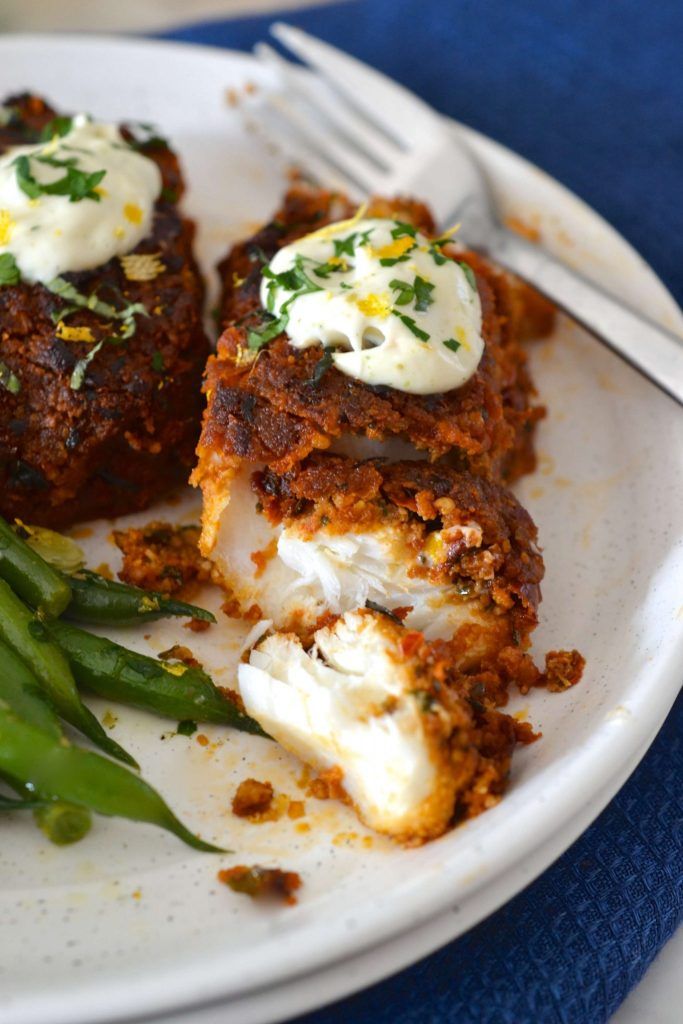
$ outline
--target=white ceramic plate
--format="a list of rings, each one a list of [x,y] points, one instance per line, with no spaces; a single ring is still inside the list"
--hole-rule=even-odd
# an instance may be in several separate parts
[[[210,745],[167,734],[174,725],[117,707],[114,735],[140,758],[145,773],[193,828],[236,852],[223,858],[196,854],[152,828],[101,819],[85,843],[66,851],[47,846],[27,821],[2,822],[0,1021],[16,1024],[87,1024],[171,1013],[221,1000],[220,1020],[243,1024],[281,1019],[389,973],[475,923],[534,877],[586,827],[641,757],[678,692],[683,654],[683,610],[679,588],[683,564],[683,419],[677,407],[580,331],[566,323],[534,352],[534,371],[550,415],[539,432],[540,469],[519,491],[539,524],[548,569],[536,649],[577,645],[589,660],[584,682],[565,696],[536,693],[513,704],[544,730],[544,740],[516,754],[511,789],[499,807],[420,850],[404,851],[368,834],[345,808],[304,798],[297,785],[301,767],[268,742],[206,727]],[[139,41],[9,36],[0,41],[0,95],[25,88],[41,92],[66,109],[86,108],[101,117],[154,120],[172,140],[183,159],[190,187],[186,207],[199,223],[199,251],[206,273],[231,241],[272,211],[283,185],[281,172],[242,125],[240,112],[226,102],[226,91],[259,80],[260,69],[242,54]],[[465,132],[489,175],[502,212],[534,226],[549,247],[671,327],[682,323],[674,303],[646,265],[600,218],[548,177],[493,142]],[[306,882],[297,908],[263,909],[215,882],[218,868],[244,862],[270,863],[299,871]],[[240,640],[226,619],[224,628],[196,636],[169,622],[134,636],[139,649],[158,651],[176,641],[188,643],[222,683],[230,683]],[[307,818],[252,826],[229,812],[233,788],[247,775],[270,779],[279,791],[306,802]],[[99,523],[83,542],[93,563],[117,564],[108,523]],[[133,519],[197,518],[199,499],[190,494],[181,505],[166,504]],[[196,1009],[182,1018],[199,1020]]]

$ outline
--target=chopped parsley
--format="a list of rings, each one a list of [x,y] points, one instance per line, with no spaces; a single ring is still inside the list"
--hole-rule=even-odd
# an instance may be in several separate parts
[[[431,295],[435,286],[416,274],[412,285],[397,278],[390,280],[390,289],[400,292],[394,303],[399,306],[407,305],[414,301],[414,309],[419,312],[425,312],[434,301]]]
[[[50,183],[43,183],[36,180],[32,173],[29,156],[24,154],[13,161],[15,167],[18,187],[32,200],[44,195],[57,195],[68,196],[70,202],[76,202],[88,199],[99,203],[101,197],[95,190],[106,174],[105,169],[87,173],[76,166],[76,157],[63,160],[50,156],[37,155],[33,159],[47,165],[64,169],[65,175]]]
[[[178,735],[187,736],[192,736],[198,729],[197,723],[188,719],[179,722],[176,731]]]
[[[447,348],[454,352],[457,352],[461,346],[461,343],[456,340],[451,338],[443,341],[443,345]]]
[[[274,317],[272,314],[266,313],[266,322],[257,328],[250,328],[247,332],[247,341],[249,350],[257,350],[272,340],[285,330],[288,320],[288,316],[278,317]]]
[[[20,273],[13,255],[9,252],[0,254],[0,287],[4,286],[17,284],[20,280]]]
[[[17,376],[5,363],[0,361],[0,386],[13,395],[18,395],[21,390],[21,381]]]
[[[108,320],[112,319],[126,321],[132,320],[135,315],[149,315],[144,305],[140,303],[127,303],[121,308],[117,308],[109,303],[100,300],[96,294],[86,295],[80,293],[74,285],[62,277],[57,277],[44,285],[48,290],[62,299],[68,304],[66,308],[52,314],[53,322],[63,320],[78,309],[86,309]]]
[[[374,230],[371,228],[363,232],[354,232],[343,239],[333,239],[334,253],[335,257],[341,257],[345,255],[352,256],[356,248],[361,247],[368,244],[370,236]]]
[[[331,348],[324,348],[323,353],[316,365],[313,373],[308,382],[316,386],[320,382],[327,371],[333,364],[333,353]]]
[[[477,285],[476,278],[471,266],[466,261],[458,261],[458,264],[462,270],[468,282],[474,291],[477,292]]]
[[[406,314],[401,313],[394,309],[392,309],[392,313],[399,318],[402,322],[411,332],[415,337],[424,342],[429,341],[430,335],[417,326],[415,320]]]
[[[64,137],[71,131],[73,120],[71,117],[63,116],[58,116],[49,122],[42,130],[40,134],[40,141],[45,142],[49,142],[56,137]]]
[[[441,252],[437,242],[431,242],[429,249],[430,254],[437,265],[444,265],[447,261],[447,257]]]
[[[396,227],[391,232],[392,238],[397,239],[407,236],[414,238],[416,237],[417,230],[414,226],[404,222],[396,221]]]
[[[413,246],[401,255],[396,257],[382,257],[379,261],[381,266],[390,267],[402,262],[407,262],[411,257],[410,255],[414,246]]]
[[[124,303],[121,309],[99,299],[96,292],[88,296],[81,293],[72,283],[61,277],[57,277],[44,285],[48,290],[68,303],[65,307],[52,313],[53,322],[59,323],[78,310],[88,310],[106,320],[120,321],[121,326],[118,334],[108,335],[101,339],[76,363],[70,379],[70,387],[74,390],[78,390],[82,387],[88,367],[97,354],[105,344],[119,344],[133,336],[137,330],[136,315],[149,315],[144,305],[140,303],[128,303],[121,297]]]
[[[385,616],[398,625],[403,626],[403,621],[392,611],[376,602],[369,599],[365,601],[365,608],[368,610],[372,610]]]
[[[142,148],[151,149],[165,149],[169,148],[168,140],[160,134],[157,128],[154,124],[145,122],[127,122],[126,127],[133,137],[130,147],[137,150]]]
[[[267,292],[267,314],[269,318],[263,326],[249,329],[247,333],[248,347],[252,350],[259,349],[285,330],[289,320],[289,308],[294,301],[303,295],[321,291],[321,287],[312,280],[304,266],[304,257],[297,253],[292,267],[276,274],[267,265],[263,270],[263,277],[268,281]],[[274,314],[277,289],[282,289],[292,293],[282,305],[277,318]]]

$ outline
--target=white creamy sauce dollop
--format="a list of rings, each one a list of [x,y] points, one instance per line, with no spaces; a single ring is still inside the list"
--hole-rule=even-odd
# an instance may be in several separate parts
[[[154,162],[134,149],[125,141],[116,125],[94,121],[81,113],[72,119],[65,134],[37,144],[12,147],[0,156],[0,254],[10,253],[22,278],[28,282],[48,282],[62,273],[91,269],[104,263],[114,256],[130,252],[151,230],[154,206],[162,188],[161,173]]]
[[[385,385],[412,394],[428,394],[448,391],[463,385],[475,372],[484,350],[481,305],[473,273],[469,267],[443,255],[442,244],[433,242],[409,225],[390,219],[354,219],[329,225],[280,249],[263,272],[261,303],[276,318],[296,349],[320,344],[332,350],[332,361],[341,372],[371,385]]]

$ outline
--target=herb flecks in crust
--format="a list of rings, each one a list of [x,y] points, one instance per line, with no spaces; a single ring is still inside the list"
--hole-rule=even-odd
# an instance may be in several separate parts
[[[153,590],[168,595],[190,595],[202,584],[210,581],[212,568],[210,562],[201,556],[198,548],[199,528],[193,525],[177,526],[161,521],[154,521],[143,527],[114,531],[113,536],[115,542],[123,554],[123,565],[118,577],[125,582],[149,590]]]
[[[232,868],[219,871],[217,875],[218,880],[229,887],[235,892],[247,895],[254,899],[270,898],[281,901],[289,905],[294,905],[297,901],[295,894],[302,886],[302,881],[298,872],[284,871],[278,868],[267,868],[256,865],[250,866],[240,865]]]
[[[176,154],[143,135],[139,150],[158,164],[165,190],[156,204],[151,234],[134,249],[133,273],[128,277],[119,258],[93,270],[65,275],[48,287],[21,282],[13,260],[0,253],[0,462],[0,514],[58,528],[80,520],[120,515],[144,508],[169,489],[185,482],[192,466],[203,402],[200,392],[202,374],[209,347],[203,328],[203,285],[193,254],[194,225],[180,215],[177,203],[184,189]],[[11,112],[0,120],[0,151],[63,132],[68,121],[37,97],[25,94],[11,97],[2,108]],[[164,271],[151,276],[151,266]]]

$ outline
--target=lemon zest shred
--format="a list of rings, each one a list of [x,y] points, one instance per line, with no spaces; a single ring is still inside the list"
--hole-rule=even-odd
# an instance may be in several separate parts
[[[119,257],[125,277],[131,281],[152,281],[166,270],[165,264],[160,259],[160,253],[131,253]]]
[[[391,314],[391,306],[389,297],[386,293],[380,294],[371,293],[363,297],[352,297],[358,309],[367,316],[385,319]]]
[[[412,236],[404,236],[395,239],[390,243],[379,248],[369,247],[371,256],[381,259],[397,259],[404,255],[408,250],[413,248],[415,241]]]
[[[135,203],[128,203],[124,205],[123,211],[125,217],[131,224],[138,225],[142,223],[143,216],[143,212],[140,206]]]
[[[0,246],[9,245],[14,227],[16,227],[16,223],[12,218],[9,210],[5,209],[0,209]]]
[[[315,231],[304,236],[299,241],[306,241],[320,238],[323,239],[328,238],[340,231],[347,230],[363,219],[368,208],[368,203],[364,202],[358,208],[355,214],[350,218],[323,226]]]
[[[58,339],[66,341],[93,343],[95,339],[89,326],[67,326],[61,319],[57,324],[55,332]]]

